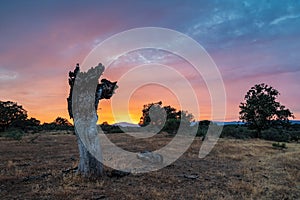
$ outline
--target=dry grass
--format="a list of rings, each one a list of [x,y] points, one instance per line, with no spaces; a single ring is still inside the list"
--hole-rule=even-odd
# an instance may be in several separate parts
[[[210,154],[202,160],[197,157],[202,142],[198,137],[187,152],[177,161],[161,170],[145,174],[131,175],[120,178],[111,178],[107,176],[92,181],[85,179],[74,173],[63,173],[62,170],[77,166],[78,154],[75,135],[42,134],[31,143],[33,136],[27,136],[20,141],[16,141],[0,138],[0,199],[300,199],[300,145],[295,143],[287,143],[288,149],[280,150],[272,147],[272,142],[260,140],[243,140],[221,139]],[[141,139],[135,140],[124,134],[109,135],[110,139],[121,147],[134,152],[141,151],[145,149],[152,150],[158,149],[168,143],[172,138],[162,135],[158,135],[150,139]],[[194,180],[186,178],[182,174],[198,174],[198,178]]]

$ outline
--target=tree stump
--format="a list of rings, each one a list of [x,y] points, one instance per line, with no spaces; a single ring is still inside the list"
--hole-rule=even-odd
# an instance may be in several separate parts
[[[69,115],[74,121],[74,127],[77,138],[80,157],[78,172],[85,177],[93,178],[98,177],[103,175],[102,153],[99,139],[97,126],[96,124],[98,120],[97,111],[99,100],[104,99],[110,99],[117,87],[115,82],[111,82],[105,79],[103,79],[101,84],[98,83],[98,79],[102,74],[105,68],[102,64],[90,69],[86,72],[80,72],[79,64],[78,64],[73,72],[69,72],[69,79],[70,91],[68,99],[67,97]]]

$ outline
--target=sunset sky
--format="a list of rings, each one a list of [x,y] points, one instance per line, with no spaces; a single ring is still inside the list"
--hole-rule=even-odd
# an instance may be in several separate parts
[[[66,100],[69,91],[68,80],[68,72],[74,69],[75,63],[82,63],[86,56],[101,42],[113,35],[133,28],[150,27],[161,27],[175,30],[187,35],[201,44],[215,62],[222,76],[226,91],[226,121],[238,120],[239,114],[238,105],[243,99],[246,92],[255,84],[264,82],[274,87],[281,93],[279,101],[293,112],[297,120],[300,116],[300,5],[300,1],[265,1],[261,0],[229,1],[178,1],[174,0],[166,1],[135,1],[131,0],[117,1],[55,1],[51,0],[35,1],[2,1],[0,8],[0,100],[4,101],[8,100],[18,102],[27,110],[30,117],[34,117],[44,122],[51,122],[58,116],[68,118]],[[145,73],[151,72],[151,63],[160,63],[175,69],[181,74],[189,79],[199,101],[200,113],[199,119],[210,119],[210,101],[209,92],[200,76],[193,77],[194,73],[189,63],[167,52],[156,50],[147,49],[120,56],[102,76],[115,82],[133,66],[146,64]],[[165,105],[171,105],[179,108],[180,103],[175,94],[166,87],[152,84],[142,86],[130,95],[130,99],[126,99],[129,108],[130,122],[137,123],[141,114],[142,105],[162,100]],[[126,93],[128,85],[120,85],[113,99],[101,102],[99,110],[100,122],[105,121],[112,123],[119,121],[129,121],[126,116],[128,109],[121,107],[114,107],[115,118],[111,113],[111,102],[119,100],[118,95]],[[170,80],[174,85],[177,80]]]

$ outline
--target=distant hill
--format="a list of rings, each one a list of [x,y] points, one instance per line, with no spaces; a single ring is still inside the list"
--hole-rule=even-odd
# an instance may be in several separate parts
[[[125,122],[119,122],[111,125],[114,125],[112,126],[126,127],[141,127],[137,124],[136,124]]]
[[[246,124],[244,122],[240,121],[231,121],[227,122],[215,122],[216,124],[221,125],[241,125]]]
[[[214,121],[215,124],[220,125],[242,125],[246,123],[239,121],[237,121],[223,122],[219,121]],[[197,125],[195,124],[199,122],[197,122],[191,122],[190,126],[192,126]]]
[[[290,120],[291,124],[300,124],[300,120]]]

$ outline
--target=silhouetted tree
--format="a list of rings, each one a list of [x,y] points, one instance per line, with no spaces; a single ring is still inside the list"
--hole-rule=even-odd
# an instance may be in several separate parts
[[[240,119],[247,123],[248,127],[257,131],[257,137],[260,137],[261,131],[270,127],[272,123],[276,122],[283,125],[289,123],[289,117],[294,117],[291,111],[287,109],[277,101],[277,98],[280,94],[276,89],[263,83],[257,84],[250,89],[247,93],[244,98],[245,102],[241,102],[240,107],[239,105],[240,110],[239,115],[240,113]]]
[[[165,112],[163,112],[162,102],[161,101],[156,103],[151,103],[143,106],[142,115],[142,116],[140,119],[139,125],[142,126],[152,125],[153,126],[159,126],[163,123],[166,116],[165,117]],[[152,120],[150,117],[150,111],[151,112]]]
[[[29,118],[31,119],[24,119],[26,120],[20,119],[22,120],[16,120],[11,126],[15,127],[16,128],[20,129],[26,132],[29,130],[34,129],[36,129],[32,127],[38,127],[40,122],[34,118]]]
[[[31,117],[32,118],[25,120],[27,121],[27,125],[30,126],[40,126],[40,120],[39,120],[35,118]]]
[[[143,106],[142,115],[140,119],[139,125],[141,126],[145,126],[149,125],[151,127],[158,127],[161,129],[170,133],[173,133],[177,131],[180,125],[180,124],[184,126],[184,125],[189,126],[192,121],[193,121],[194,117],[194,116],[186,111],[177,111],[176,108],[170,106],[170,105],[166,106],[162,106],[162,102],[160,100],[159,102],[147,104]]]
[[[42,126],[41,128],[40,120],[39,120],[35,118],[32,117],[28,119],[22,123],[21,124],[22,127],[20,128],[22,129],[26,132],[30,130],[35,132],[39,132],[37,131],[41,130]]]
[[[54,121],[53,123],[59,126],[72,126],[72,124],[66,119],[61,117],[57,117]]]
[[[10,127],[19,124],[17,123],[25,122],[25,121],[27,118],[27,112],[22,106],[17,104],[16,102],[6,101],[0,101],[0,130],[3,131]]]

